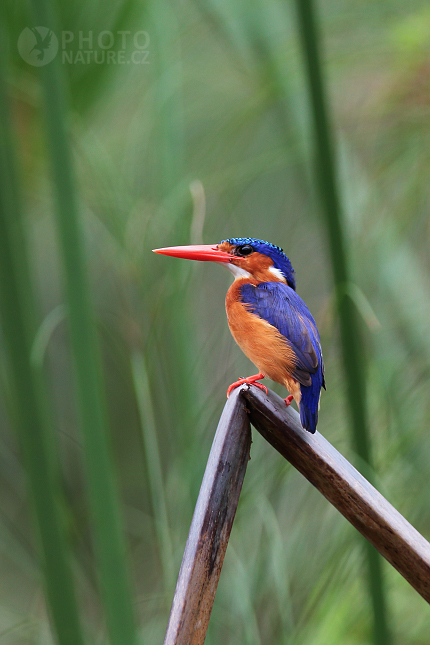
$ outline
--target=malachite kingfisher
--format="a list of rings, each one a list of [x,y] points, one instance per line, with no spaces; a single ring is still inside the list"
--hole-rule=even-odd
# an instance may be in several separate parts
[[[315,321],[306,305],[297,293],[293,266],[281,248],[273,244],[254,238],[232,238],[213,245],[180,246],[155,249],[155,253],[181,258],[214,262],[225,265],[234,275],[234,281],[226,294],[226,309],[229,328],[236,342],[248,358],[256,365],[259,373],[246,378],[241,378],[228,388],[227,397],[234,388],[244,383],[253,384],[267,392],[267,388],[257,381],[266,376],[284,386],[291,394],[284,400],[287,406],[295,399],[299,408],[302,427],[315,434],[317,423],[321,388],[325,387],[323,359],[319,335]]]

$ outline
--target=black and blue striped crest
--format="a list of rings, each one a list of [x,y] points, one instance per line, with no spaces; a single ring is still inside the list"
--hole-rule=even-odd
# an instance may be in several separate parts
[[[294,270],[289,259],[280,247],[268,242],[256,238],[246,237],[240,237],[236,238],[231,238],[223,241],[236,246],[247,245],[251,245],[255,251],[269,257],[273,260],[274,266],[277,269],[283,274],[289,286],[295,290],[296,286],[294,274]]]

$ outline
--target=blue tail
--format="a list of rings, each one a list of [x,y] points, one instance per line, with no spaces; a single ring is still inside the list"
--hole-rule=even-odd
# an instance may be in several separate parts
[[[299,406],[301,423],[304,429],[308,430],[312,434],[316,433],[316,428],[318,420],[318,410],[321,387],[324,382],[323,375],[320,367],[317,372],[311,376],[312,384],[308,386],[301,385],[301,400]]]
[[[311,410],[301,401],[299,405],[300,413],[300,420],[303,428],[313,434],[316,432],[316,428],[318,420],[318,409],[314,410]]]

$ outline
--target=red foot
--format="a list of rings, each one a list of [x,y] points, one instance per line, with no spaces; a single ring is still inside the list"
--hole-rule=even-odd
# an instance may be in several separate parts
[[[293,395],[290,395],[284,399],[285,403],[287,407],[291,404],[294,398]]]
[[[260,379],[264,378],[264,375],[260,373],[249,377],[244,378],[240,378],[239,380],[235,382],[230,385],[227,391],[227,397],[228,399],[232,390],[239,386],[243,384],[252,384],[263,390],[267,394],[268,392],[267,387],[257,382]]]

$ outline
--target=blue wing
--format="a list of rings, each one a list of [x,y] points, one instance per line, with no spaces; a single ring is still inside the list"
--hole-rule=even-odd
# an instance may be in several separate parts
[[[242,302],[248,305],[248,310],[263,319],[278,329],[293,350],[296,357],[296,366],[292,375],[300,384],[301,393],[300,414],[302,426],[312,432],[315,432],[318,416],[318,408],[321,387],[325,387],[324,374],[324,366],[319,336],[315,321],[304,302],[296,292],[286,284],[281,282],[265,282],[255,286],[248,283],[242,286],[240,292]]]

